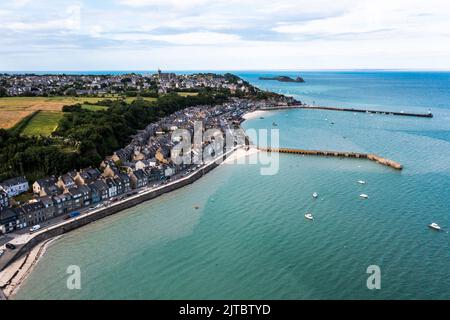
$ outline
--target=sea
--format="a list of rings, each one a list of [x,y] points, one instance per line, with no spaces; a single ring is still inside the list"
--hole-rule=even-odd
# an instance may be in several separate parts
[[[398,171],[364,159],[333,158],[278,154],[276,174],[263,176],[261,168],[267,165],[260,161],[244,164],[223,164],[193,184],[69,233],[53,242],[13,299],[450,299],[450,293],[450,105],[450,73],[430,71],[377,71],[246,71],[232,72],[262,89],[293,96],[303,102],[314,105],[425,113],[431,110],[433,119],[318,110],[289,110],[271,111],[242,123],[245,129],[278,129],[280,147],[374,153],[401,163],[405,170]],[[277,75],[302,76],[306,83],[289,83],[258,79]],[[80,290],[66,284],[71,281],[71,266],[80,267]],[[434,221],[444,230],[438,233],[427,226]],[[303,218],[308,211],[314,215],[313,222]],[[359,197],[364,193],[370,197],[366,201]],[[313,200],[313,191],[320,195]]]

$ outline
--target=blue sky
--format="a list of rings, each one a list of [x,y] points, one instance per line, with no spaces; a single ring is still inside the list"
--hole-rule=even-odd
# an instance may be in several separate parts
[[[338,1],[324,0],[151,0],[8,0],[1,0],[0,6],[0,70],[8,71],[21,70],[33,71],[50,70],[153,70],[157,68],[176,70],[325,69],[450,69],[450,3],[446,0],[342,0]]]

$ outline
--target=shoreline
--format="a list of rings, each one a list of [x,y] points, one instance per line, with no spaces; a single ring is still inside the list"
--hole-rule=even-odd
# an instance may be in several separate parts
[[[245,120],[244,121],[255,119],[260,117],[267,113],[270,110],[262,110],[258,109],[253,111],[252,111],[245,114],[241,117]]]
[[[62,236],[57,236],[44,241],[37,245],[27,254],[11,264],[2,271],[2,276],[6,277],[7,282],[2,289],[1,289],[6,299],[8,300],[14,297],[20,289],[29,276],[33,271],[35,267],[41,260],[41,259],[45,254],[49,246],[55,241]],[[20,265],[19,269],[16,265]]]
[[[60,234],[39,242],[30,249],[27,252],[11,262],[0,272],[0,290],[7,300],[14,296],[20,289],[23,284],[30,275],[34,268],[44,255],[49,245],[54,241],[61,237],[66,233],[72,230],[68,230]],[[223,157],[227,157],[222,162],[212,168],[212,169],[223,164],[233,164],[240,163],[238,160],[260,152],[257,148],[251,147],[247,151],[241,146],[224,153]],[[88,213],[82,216],[65,222],[52,227],[59,228],[64,225],[90,214],[93,214],[99,211],[105,211],[110,207],[106,207],[96,211]],[[27,241],[24,246],[30,243],[37,235],[47,233],[50,227],[28,237]],[[218,159],[217,157],[215,160],[205,165],[206,168],[214,165]],[[131,198],[141,197],[149,193],[147,191],[126,200],[131,200]],[[168,193],[183,187],[184,185],[160,194]],[[192,182],[194,182],[204,175],[203,173]],[[197,172],[181,180],[191,177],[199,172]],[[182,181],[176,181],[171,183],[174,185]],[[159,189],[170,186],[166,185],[159,188]],[[115,213],[123,212],[126,208]],[[99,221],[102,217],[92,221]],[[2,278],[6,279],[2,283]],[[141,201],[146,202],[150,200]],[[134,205],[129,206],[133,207]],[[90,222],[85,223],[89,224]]]

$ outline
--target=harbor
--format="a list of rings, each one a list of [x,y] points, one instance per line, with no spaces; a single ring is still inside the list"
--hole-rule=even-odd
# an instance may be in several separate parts
[[[291,154],[310,155],[314,156],[335,157],[355,158],[360,159],[366,159],[377,162],[379,164],[393,168],[397,170],[402,170],[403,166],[395,161],[384,158],[374,154],[361,153],[340,151],[335,151],[313,150],[295,149],[285,148],[276,148],[258,147],[259,151],[271,152],[286,153]]]

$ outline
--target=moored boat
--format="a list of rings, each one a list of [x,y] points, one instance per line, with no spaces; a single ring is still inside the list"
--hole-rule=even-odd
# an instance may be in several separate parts
[[[362,194],[361,193],[360,198],[364,199],[368,199],[370,197],[366,194]]]
[[[433,222],[433,223],[430,224],[429,227],[434,230],[440,231],[441,229],[441,228],[438,224]]]
[[[304,215],[306,219],[310,220],[314,220],[314,218],[312,214],[311,213],[307,213]]]

